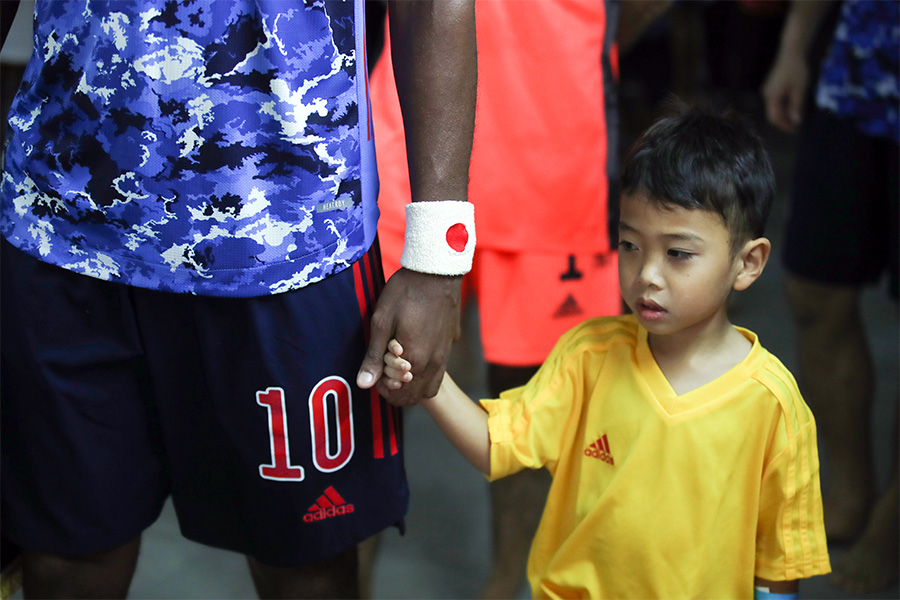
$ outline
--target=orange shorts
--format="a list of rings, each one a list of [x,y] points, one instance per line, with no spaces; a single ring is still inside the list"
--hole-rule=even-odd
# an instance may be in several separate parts
[[[479,310],[482,348],[485,359],[491,363],[512,366],[530,366],[542,363],[560,336],[587,318],[622,314],[622,302],[618,283],[617,252],[572,254],[536,252],[515,252],[476,248],[473,269],[464,279],[465,293],[474,295]],[[380,226],[379,234],[386,279],[398,269],[403,245],[403,234]]]

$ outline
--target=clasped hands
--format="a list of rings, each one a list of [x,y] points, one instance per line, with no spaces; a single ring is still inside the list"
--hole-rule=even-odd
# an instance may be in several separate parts
[[[369,344],[357,378],[357,385],[364,389],[374,388],[393,406],[409,406],[436,395],[440,387],[452,345],[460,336],[460,313],[462,276],[448,276],[424,274],[402,268],[390,278],[377,302],[371,321]],[[397,385],[396,371],[385,374],[385,356],[392,348],[401,350],[409,375],[402,385]]]

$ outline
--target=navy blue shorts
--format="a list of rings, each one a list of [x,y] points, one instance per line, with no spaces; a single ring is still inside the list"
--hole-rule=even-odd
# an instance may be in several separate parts
[[[244,553],[272,566],[296,566],[330,558],[389,525],[402,526],[409,495],[402,458],[401,414],[373,392],[356,388],[355,377],[363,357],[370,314],[383,281],[376,244],[357,264],[326,280],[292,292],[267,297],[231,299],[161,293],[93,279],[37,261],[2,242],[2,462],[2,525],[4,535],[25,548],[62,555],[79,555],[109,549],[136,537],[157,518],[165,500],[171,494],[183,534],[198,542]]]
[[[890,292],[894,299],[898,297],[898,260],[900,253],[898,242],[898,210],[900,158],[897,144],[890,139],[867,136],[860,131],[853,122],[833,116],[817,108],[806,114],[801,130],[793,176],[791,198],[783,249],[785,266],[794,275],[820,283],[859,287],[877,282],[887,272]]]

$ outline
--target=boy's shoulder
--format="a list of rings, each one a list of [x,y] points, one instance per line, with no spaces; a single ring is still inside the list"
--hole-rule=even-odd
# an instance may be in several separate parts
[[[620,345],[635,346],[639,338],[639,324],[633,315],[595,317],[585,320],[561,336],[557,344],[557,350],[570,354],[585,352],[595,352],[607,350],[614,346]]]
[[[795,469],[807,469],[804,462],[810,456],[817,455],[816,428],[814,415],[802,396],[796,381],[790,370],[774,355],[762,348],[758,342],[754,345],[761,349],[760,359],[754,362],[754,367],[749,374],[750,384],[757,386],[756,392],[748,390],[748,399],[758,404],[759,415],[767,415],[776,421],[775,426],[769,429],[766,453],[769,457],[766,469],[778,470],[788,461],[795,461]]]
[[[777,402],[785,416],[796,422],[805,422],[811,418],[811,413],[803,398],[793,374],[777,357],[762,346],[756,335],[746,329],[738,328],[745,336],[749,335],[754,337],[754,345],[748,365],[748,377],[754,382],[767,390],[773,401]]]
[[[745,361],[750,377],[759,382],[776,393],[799,393],[796,381],[789,369],[781,362],[779,358],[765,348],[756,334],[749,330],[741,327],[737,327],[738,331],[742,333],[752,344],[751,354]]]

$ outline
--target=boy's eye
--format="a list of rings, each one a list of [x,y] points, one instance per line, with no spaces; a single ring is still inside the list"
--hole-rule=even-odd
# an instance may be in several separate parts
[[[637,248],[634,244],[628,241],[624,240],[619,242],[618,247],[620,251],[631,251]]]
[[[695,256],[691,253],[686,251],[671,249],[667,251],[669,256],[679,260],[688,260]]]

